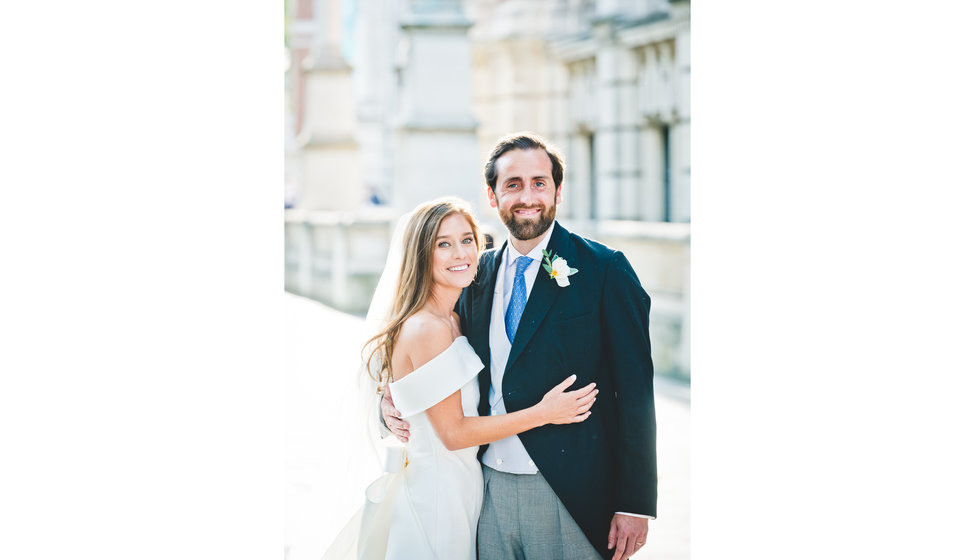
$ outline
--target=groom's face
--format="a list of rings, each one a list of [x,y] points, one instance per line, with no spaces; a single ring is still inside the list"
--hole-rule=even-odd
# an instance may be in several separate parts
[[[496,208],[502,221],[515,238],[521,240],[531,240],[545,233],[554,220],[557,206],[561,201],[561,185],[555,185],[552,175],[552,164],[546,152],[540,148],[528,150],[512,150],[501,155],[496,162],[498,177],[494,188],[487,188],[491,207]]]

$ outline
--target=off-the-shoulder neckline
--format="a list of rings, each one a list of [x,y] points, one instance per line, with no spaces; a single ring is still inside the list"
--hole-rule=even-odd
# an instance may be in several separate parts
[[[392,386],[401,382],[409,378],[409,376],[421,370],[445,354],[456,345],[457,342],[462,339],[467,339],[463,334],[454,339],[452,343],[444,350],[428,361],[406,374],[400,379],[390,383]]]

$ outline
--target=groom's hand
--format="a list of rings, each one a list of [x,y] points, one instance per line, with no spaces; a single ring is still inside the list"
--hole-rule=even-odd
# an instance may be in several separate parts
[[[407,443],[410,435],[409,430],[409,423],[400,419],[401,413],[394,407],[389,388],[386,386],[381,402],[381,410],[384,423],[391,433],[401,442]]]
[[[608,538],[608,549],[616,549],[612,560],[622,560],[632,556],[646,543],[648,531],[648,518],[618,514],[614,514]]]

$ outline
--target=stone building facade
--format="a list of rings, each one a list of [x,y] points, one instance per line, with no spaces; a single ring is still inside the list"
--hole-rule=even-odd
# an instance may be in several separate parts
[[[380,0],[295,0],[288,41],[292,59],[289,80],[297,138],[291,157],[300,190],[296,206],[286,214],[286,288],[352,312],[363,312],[383,263],[390,221],[423,200],[452,193],[470,201],[486,227],[499,238],[506,234],[486,200],[481,164],[499,135],[529,129],[549,138],[565,155],[567,171],[558,219],[575,231],[626,252],[653,299],[652,326],[655,365],[658,373],[689,379],[690,161],[690,3],[657,0]],[[353,48],[345,65],[330,57],[345,36]],[[319,130],[327,145],[309,143]]]

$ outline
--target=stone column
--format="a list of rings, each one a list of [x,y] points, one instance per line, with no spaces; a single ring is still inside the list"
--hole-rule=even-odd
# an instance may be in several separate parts
[[[640,118],[637,102],[637,78],[638,72],[636,55],[629,49],[618,47],[617,52],[617,74],[615,87],[617,100],[616,123],[618,142],[618,151],[617,172],[619,176],[620,187],[619,208],[619,219],[636,220],[640,218],[639,194],[641,175],[639,150],[640,146],[639,129]]]
[[[671,156],[672,200],[671,216],[673,221],[689,222],[691,218],[690,199],[690,86],[690,27],[684,27],[678,31],[675,41],[673,75],[673,96],[675,100],[675,125],[672,130],[670,152]]]
[[[309,55],[313,44],[316,28],[313,16],[313,0],[298,0],[290,5],[291,9],[288,40],[290,61],[289,83],[287,88],[292,102],[293,115],[295,119],[291,133],[294,137],[301,132],[301,126],[305,116],[304,109],[305,87],[305,74],[302,70],[303,61]]]
[[[646,123],[641,127],[640,143],[641,181],[639,206],[641,220],[654,222],[665,221],[665,167],[667,163],[665,158],[664,131],[664,116],[658,112],[658,95],[660,84],[660,73],[656,45],[648,44],[642,48],[644,63],[638,85],[638,107]]]
[[[639,215],[637,190],[640,176],[638,151],[639,145],[635,91],[636,85],[636,63],[633,54],[616,44],[613,19],[597,20],[593,30],[598,44],[596,60],[597,92],[596,164],[597,168],[597,212],[599,220],[616,219],[637,219]]]
[[[398,15],[401,0],[373,0],[358,3],[355,31],[356,47],[353,75],[357,106],[358,142],[361,156],[363,177],[368,194],[375,194],[384,204],[390,204],[392,197],[394,166],[394,133],[392,122],[397,110],[397,83],[395,69],[395,56],[400,33]]]
[[[612,41],[613,25],[610,20],[596,22],[593,28],[593,34],[599,45],[596,55],[596,128],[594,137],[595,147],[596,184],[595,211],[598,219],[603,220],[616,218],[619,193],[619,186],[616,174],[616,154],[617,146],[615,124],[615,68],[616,48]]]
[[[405,48],[400,66],[401,79],[400,106],[396,127],[396,156],[393,204],[400,212],[409,210],[420,202],[441,196],[456,195],[471,202],[476,210],[486,205],[476,137],[476,121],[471,110],[471,52],[467,33],[472,23],[464,16],[459,0],[415,0],[401,22]]]
[[[356,123],[351,68],[344,59],[339,48],[341,35],[341,0],[318,0],[316,17],[317,35],[315,46],[303,63],[306,75],[305,110],[302,130],[298,139],[303,161],[303,179],[297,207],[322,210],[355,210],[365,198],[355,135]]]

